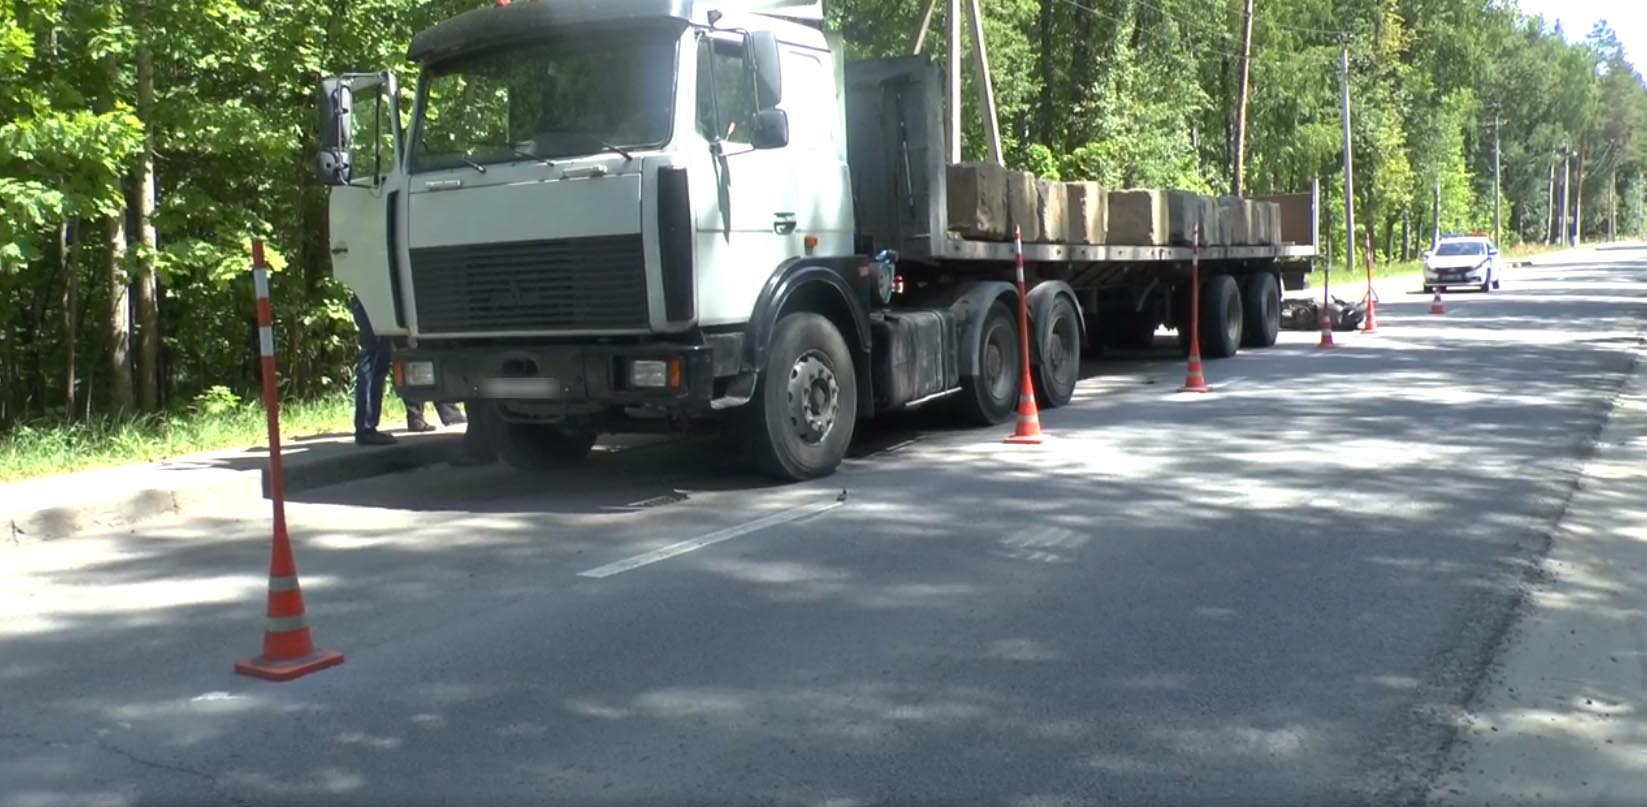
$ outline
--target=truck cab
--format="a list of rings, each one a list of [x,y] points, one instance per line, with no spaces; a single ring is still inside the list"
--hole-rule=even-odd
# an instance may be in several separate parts
[[[821,28],[817,4],[764,4],[767,13],[682,0],[558,0],[503,4],[471,10],[416,35],[408,55],[422,70],[407,99],[389,73],[344,76],[322,82],[322,179],[331,185],[331,246],[335,276],[358,294],[377,332],[396,339],[394,382],[405,396],[423,400],[462,400],[501,421],[499,449],[510,462],[534,467],[577,459],[601,432],[676,428],[750,401],[771,332],[751,332],[752,317],[800,290],[842,315],[835,329],[856,334],[866,283],[852,254],[854,227],[838,55]],[[813,432],[841,418],[839,374],[859,372],[850,359],[843,368],[799,367],[814,377]]]

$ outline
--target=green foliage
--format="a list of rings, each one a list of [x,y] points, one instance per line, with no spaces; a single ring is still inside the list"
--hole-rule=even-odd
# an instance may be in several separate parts
[[[256,394],[258,376],[247,250],[254,235],[268,242],[284,391],[293,397],[328,395],[347,385],[353,334],[344,291],[331,281],[325,191],[310,181],[315,140],[313,81],[323,73],[400,68],[412,33],[485,0],[0,0],[0,429],[50,413],[95,419],[114,409],[112,353],[129,281],[158,278],[161,407],[219,407]],[[1343,242],[1339,59],[1348,50],[1357,223],[1388,253],[1398,253],[1402,228],[1420,245],[1432,230],[1435,180],[1441,181],[1440,224],[1445,229],[1486,229],[1492,223],[1495,155],[1506,241],[1545,239],[1558,149],[1575,153],[1573,187],[1587,236],[1647,232],[1647,90],[1605,25],[1575,45],[1505,0],[1266,0],[1255,6],[1245,138],[1245,187],[1252,193],[1300,191],[1321,180],[1324,236],[1341,257]],[[1232,187],[1243,0],[990,0],[981,5],[1006,160],[1047,177],[1096,180],[1109,186],[1167,186],[1221,193]],[[833,0],[826,11],[853,58],[909,54],[925,0]],[[988,152],[970,70],[963,142],[970,159]],[[153,250],[134,210],[147,157],[154,169]],[[935,60],[947,57],[942,2],[924,51]],[[152,99],[137,72],[140,55],[153,65]]]

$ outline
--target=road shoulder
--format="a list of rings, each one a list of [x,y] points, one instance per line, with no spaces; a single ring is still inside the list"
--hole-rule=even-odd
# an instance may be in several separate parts
[[[1553,537],[1525,611],[1471,710],[1463,718],[1448,763],[1430,796],[1433,803],[1445,805],[1565,804],[1647,804],[1647,503],[1647,379],[1640,353]]]

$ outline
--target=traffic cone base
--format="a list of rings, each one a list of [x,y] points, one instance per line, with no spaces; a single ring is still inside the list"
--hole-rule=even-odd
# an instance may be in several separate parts
[[[1332,322],[1329,317],[1324,316],[1321,321],[1321,337],[1317,347],[1320,349],[1328,349],[1336,347],[1333,336],[1332,329]]]
[[[340,652],[329,650],[325,650],[312,653],[303,657],[287,660],[274,660],[260,656],[253,658],[236,660],[233,670],[238,674],[279,682],[289,681],[307,674],[342,664],[346,658]]]
[[[1024,445],[1037,445],[1043,443],[1045,436],[1041,429],[1037,406],[1034,396],[1033,382],[1026,371],[1021,383],[1020,401],[1015,432],[1004,439],[1004,443]]]
[[[1446,309],[1443,303],[1439,289],[1434,292],[1434,296],[1429,311],[1431,315],[1440,315],[1446,313]]]
[[[1181,393],[1205,393],[1213,391],[1205,380],[1202,362],[1198,352],[1189,355],[1185,384],[1177,390]]]

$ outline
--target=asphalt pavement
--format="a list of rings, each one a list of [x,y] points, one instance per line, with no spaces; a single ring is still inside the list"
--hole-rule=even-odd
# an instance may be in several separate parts
[[[1423,801],[1452,764],[1461,718],[1483,693],[1617,394],[1633,369],[1647,302],[1647,250],[1567,253],[1506,273],[1502,292],[1448,295],[1448,315],[1430,316],[1424,295],[1383,295],[1379,335],[1340,334],[1338,349],[1317,351],[1315,333],[1284,333],[1281,346],[1206,364],[1213,395],[1176,395],[1184,367],[1169,348],[1092,364],[1073,405],[1041,414],[1052,439],[1043,447],[1003,447],[1004,429],[962,429],[912,417],[871,428],[837,476],[783,487],[743,473],[726,444],[698,438],[601,453],[574,473],[523,476],[502,467],[426,469],[298,492],[289,513],[316,642],[347,654],[345,665],[282,685],[235,677],[230,665],[260,646],[269,524],[266,509],[235,506],[64,541],[14,546],[0,558],[0,807],[58,804],[1013,804],[1384,804]]]

